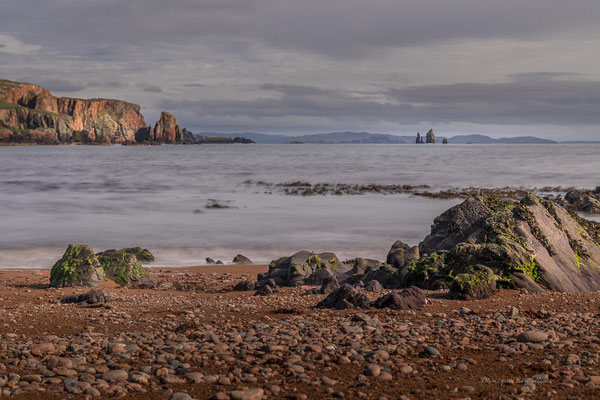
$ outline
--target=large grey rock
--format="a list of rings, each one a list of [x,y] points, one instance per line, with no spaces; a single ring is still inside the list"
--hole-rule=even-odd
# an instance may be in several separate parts
[[[334,253],[314,253],[306,251],[301,251],[289,257],[283,257],[270,263],[268,273],[260,278],[268,278],[272,279],[280,286],[297,286],[307,284],[320,285],[326,280],[335,275],[340,266],[340,262]]]
[[[50,285],[55,287],[82,286],[94,287],[102,284],[105,280],[105,273],[92,248],[87,245],[80,245],[70,244],[61,259],[56,262],[52,268],[50,276]]]

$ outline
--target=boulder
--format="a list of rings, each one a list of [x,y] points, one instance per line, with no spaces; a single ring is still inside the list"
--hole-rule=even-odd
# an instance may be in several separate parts
[[[376,308],[380,309],[385,308],[389,308],[397,310],[417,310],[422,308],[426,303],[426,298],[424,293],[420,288],[412,286],[400,292],[388,294],[376,299],[371,305]]]
[[[83,294],[68,296],[64,296],[60,298],[60,303],[76,303],[80,305],[93,305],[98,304],[105,303],[111,299],[107,296],[106,296],[103,290],[99,289],[95,289]]]
[[[267,278],[258,282],[255,286],[257,290],[256,291],[254,295],[263,296],[272,294],[277,292],[277,290],[276,290],[278,286],[274,280],[269,278]]]
[[[339,273],[340,263],[338,259],[334,253],[320,253],[318,254],[306,251],[301,251],[289,257],[283,257],[270,263],[268,272],[265,276],[272,279],[280,286],[298,286],[306,284],[320,285],[332,276]]]
[[[481,265],[475,265],[470,267],[463,273],[456,276],[451,283],[449,291],[450,297],[454,299],[466,300],[483,299],[493,295],[496,291],[496,280],[493,271],[488,267]]]
[[[124,252],[121,250],[110,249],[96,254],[107,278],[112,280],[121,285],[129,285],[135,282],[138,282],[149,275],[148,270],[141,265],[133,253]]]
[[[368,291],[374,293],[378,293],[384,290],[383,286],[376,280],[373,280],[365,284],[364,289],[366,291]]]
[[[320,294],[326,294],[331,292],[335,290],[340,287],[339,283],[336,277],[332,276],[323,282],[319,291]]]
[[[252,282],[248,281],[241,281],[232,288],[233,291],[248,291],[255,290],[256,288],[256,284]]]
[[[410,246],[403,242],[398,239],[392,246],[388,254],[385,262],[395,268],[400,268],[404,267],[405,263],[405,252],[410,249]]]
[[[151,262],[155,261],[155,258],[153,254],[147,249],[140,247],[133,247],[131,248],[126,248],[119,250],[118,251],[122,253],[127,253],[135,255],[138,261],[143,262]]]
[[[83,286],[95,287],[101,284],[105,281],[105,273],[92,248],[87,245],[82,245],[70,244],[61,259],[56,262],[52,268],[50,275],[50,285],[54,287]]]
[[[564,292],[583,292],[600,290],[600,229],[597,224],[570,213],[558,204],[538,198],[530,193],[519,202],[491,197],[477,197],[471,198],[445,212],[434,220],[431,233],[419,246],[424,256],[411,263],[407,284],[412,281],[421,286],[431,286],[432,281],[447,282],[460,274],[469,274],[469,268],[481,264],[492,270],[502,284],[537,292],[547,289]],[[433,270],[426,258],[435,254],[444,255],[443,263]],[[420,272],[422,281],[410,278]]]
[[[373,259],[355,258],[353,265],[353,270],[352,272],[356,275],[364,275],[370,268],[374,268],[379,267],[382,263],[378,260]]]
[[[248,258],[241,254],[239,254],[235,256],[232,261],[233,264],[252,264],[252,261]]]
[[[372,268],[367,271],[362,278],[361,281],[363,284],[367,284],[373,281],[377,281],[385,288],[390,288],[390,289],[403,287],[403,283],[400,277],[400,270],[389,265],[384,264],[376,268]]]
[[[215,260],[210,257],[207,257],[206,260],[205,260],[207,264],[216,264]]]
[[[369,308],[370,302],[367,296],[351,286],[347,284],[344,284],[337,289],[330,293],[327,297],[317,304],[317,308],[343,309],[358,308]]]

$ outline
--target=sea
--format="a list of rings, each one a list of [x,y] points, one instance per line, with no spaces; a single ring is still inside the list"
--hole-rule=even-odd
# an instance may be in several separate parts
[[[259,181],[276,184],[298,181],[311,183],[350,184],[427,185],[431,191],[471,187],[520,187],[525,188],[558,187],[593,188],[600,185],[600,144],[496,145],[268,145],[63,146],[34,146],[0,147],[0,268],[51,268],[70,243],[88,244],[96,250],[140,246],[150,249],[156,256],[155,265],[169,267],[203,265],[207,256],[229,263],[236,254],[243,254],[256,263],[262,263],[303,250],[335,252],[341,260],[357,257],[384,259],[393,242],[399,240],[415,246],[426,236],[435,217],[462,200],[425,198],[407,194],[387,194],[292,196],[253,183]]]

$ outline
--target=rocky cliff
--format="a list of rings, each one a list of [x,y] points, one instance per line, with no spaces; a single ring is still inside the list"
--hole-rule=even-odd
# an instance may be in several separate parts
[[[73,143],[101,143],[106,144],[140,142],[179,143],[183,142],[183,134],[173,114],[163,112],[159,121],[153,129],[146,123],[138,105],[119,100],[105,99],[79,99],[53,96],[49,91],[36,85],[0,80],[0,143],[27,143],[50,144]]]

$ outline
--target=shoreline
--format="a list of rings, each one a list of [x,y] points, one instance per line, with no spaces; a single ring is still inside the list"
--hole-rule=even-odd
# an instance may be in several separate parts
[[[233,398],[233,391],[245,391],[246,395],[259,392],[269,398],[363,398],[362,392],[375,397],[422,399],[433,398],[490,398],[524,396],[563,398],[594,398],[600,385],[590,353],[597,354],[597,343],[588,339],[599,327],[596,315],[600,293],[570,294],[559,293],[525,294],[516,290],[503,289],[487,299],[473,301],[449,300],[439,291],[425,291],[428,302],[420,311],[374,310],[322,310],[314,307],[325,295],[302,295],[307,287],[284,287],[268,297],[253,296],[251,292],[231,292],[231,287],[242,280],[252,279],[267,266],[230,265],[227,272],[198,267],[169,272],[160,268],[150,268],[150,273],[165,289],[126,289],[107,281],[101,288],[112,300],[97,307],[59,303],[60,296],[87,292],[89,288],[47,288],[49,271],[0,271],[0,338],[10,353],[0,350],[0,389],[10,391],[15,398],[44,399],[121,396],[125,399],[168,399],[173,393],[186,393],[196,399]],[[544,333],[544,343],[522,343],[515,339],[524,331],[535,329]],[[568,364],[574,356],[582,361],[575,370]],[[433,356],[422,353],[427,345],[440,353]],[[29,360],[31,367],[21,367],[20,360]],[[581,371],[580,375],[564,374],[569,371]]]

